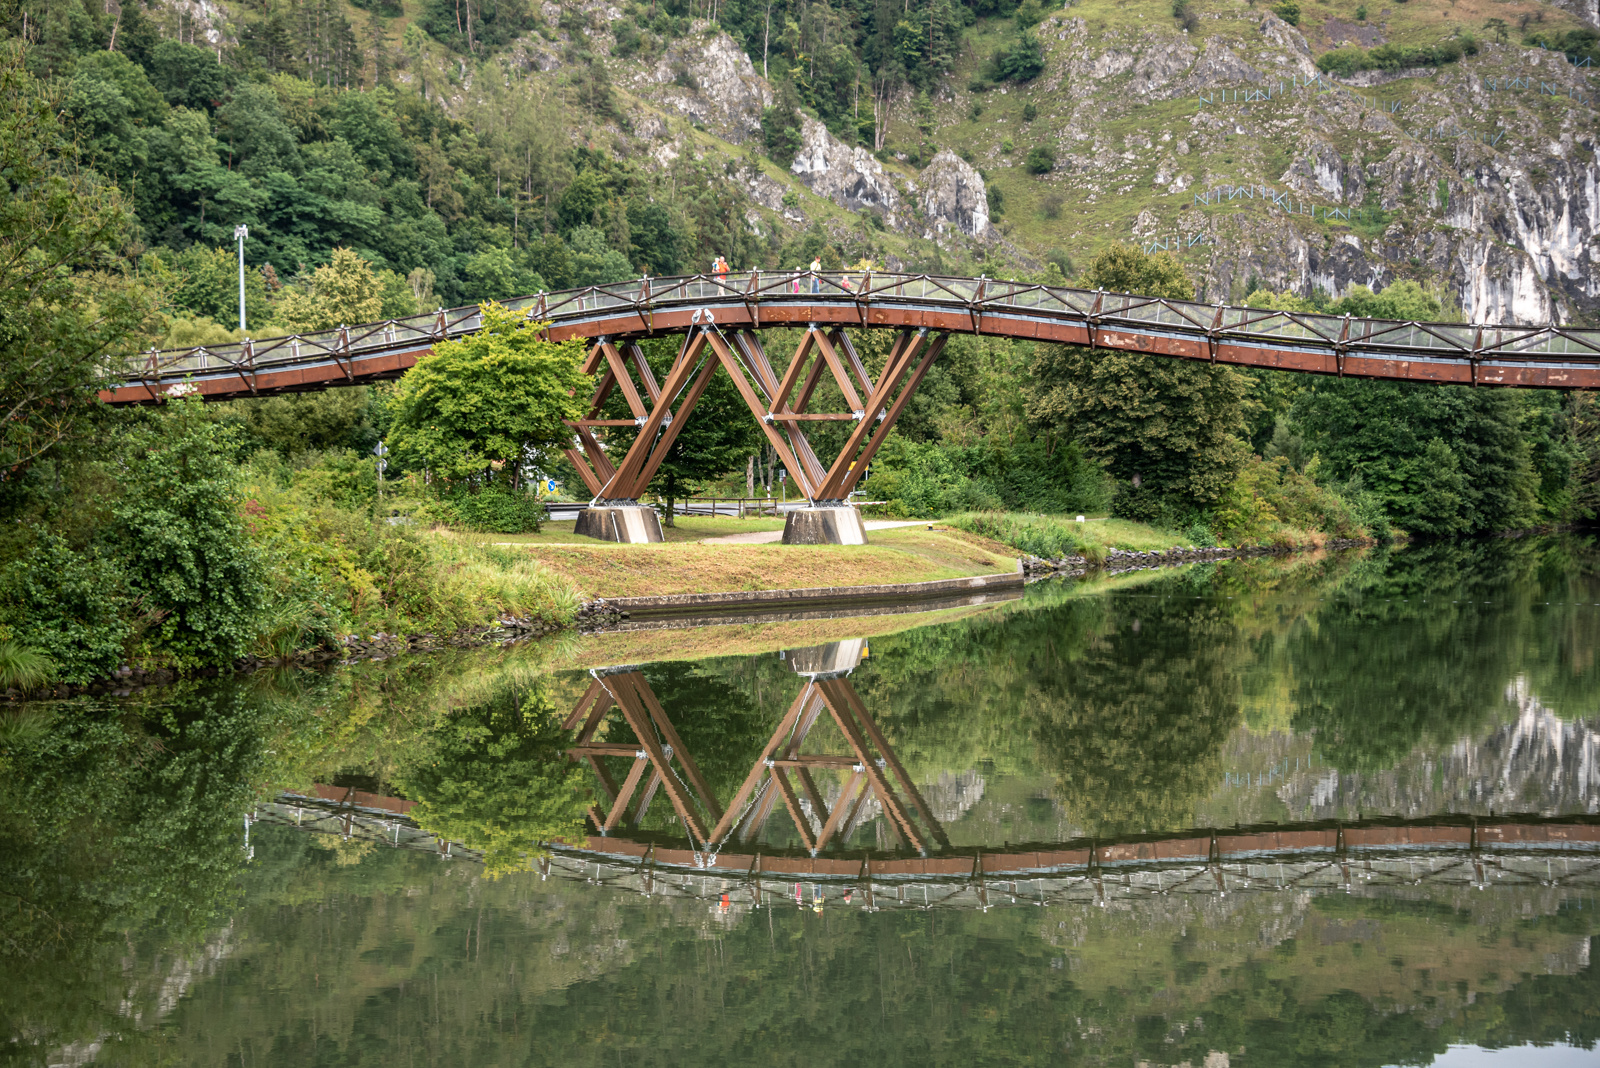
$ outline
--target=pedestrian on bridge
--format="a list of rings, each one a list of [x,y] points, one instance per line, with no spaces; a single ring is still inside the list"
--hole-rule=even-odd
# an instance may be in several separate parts
[[[818,275],[822,268],[820,261],[820,257],[815,257],[810,265],[811,279],[811,293],[816,294],[820,292],[820,279]]]

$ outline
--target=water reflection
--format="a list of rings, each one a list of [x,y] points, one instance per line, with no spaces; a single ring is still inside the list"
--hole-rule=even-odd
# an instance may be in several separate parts
[[[1024,600],[915,627],[904,617],[795,624],[775,642],[736,627],[739,655],[722,656],[701,633],[615,635],[472,657],[412,660],[50,709],[47,730],[0,732],[0,891],[18,919],[0,931],[0,1060],[42,1064],[651,1064],[713,1063],[1421,1065],[1457,1046],[1562,1042],[1587,1056],[1600,1034],[1600,970],[1593,958],[1600,865],[1600,595],[1588,541],[1557,539],[1224,565],[1031,590]]]
[[[848,841],[869,812],[880,811],[894,840],[926,856],[930,842],[947,848],[950,841],[849,680],[868,647],[862,638],[845,641],[787,651],[786,662],[805,681],[726,807],[721,806],[654,692],[644,672],[636,667],[599,669],[564,726],[578,733],[569,755],[589,763],[606,800],[589,808],[593,830],[607,836],[626,822],[636,827],[645,822],[652,800],[662,786],[693,847],[714,857],[733,836],[746,843],[762,836],[780,796],[803,847],[814,856],[834,843]],[[801,752],[825,710],[838,730],[837,753]],[[634,740],[595,742],[612,708],[619,709]],[[846,776],[829,801],[819,787],[817,777],[833,770]],[[620,786],[608,764],[624,761],[628,769]],[[635,801],[648,762],[649,778]]]

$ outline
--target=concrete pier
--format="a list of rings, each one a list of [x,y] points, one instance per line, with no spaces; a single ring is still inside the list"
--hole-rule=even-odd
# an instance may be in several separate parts
[[[635,502],[608,502],[593,504],[580,513],[573,533],[608,541],[631,544],[659,543],[664,541],[659,515],[653,507],[641,505]]]
[[[832,544],[837,545],[867,545],[866,529],[858,511],[853,505],[825,505],[795,510],[787,514],[782,543],[788,545]]]

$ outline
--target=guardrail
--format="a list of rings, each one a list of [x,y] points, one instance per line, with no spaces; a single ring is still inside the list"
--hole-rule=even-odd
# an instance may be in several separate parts
[[[1040,325],[1067,325],[1090,346],[1216,359],[1221,345],[1263,349],[1260,360],[1234,354],[1228,362],[1279,367],[1284,350],[1333,358],[1326,370],[1344,374],[1346,357],[1461,363],[1477,385],[1480,365],[1581,371],[1571,382],[1484,377],[1484,385],[1600,385],[1600,330],[1548,325],[1437,323],[1353,318],[1312,312],[1288,312],[987,279],[880,272],[750,272],[657,279],[544,293],[505,302],[558,337],[647,336],[725,325],[755,328],[804,324],[808,315],[868,327],[919,326],[938,316],[937,329],[1059,341]],[[208,381],[218,388],[195,389],[215,398],[256,394],[260,375],[277,370],[302,369],[271,390],[326,388],[399,375],[435,343],[473,333],[481,327],[480,309],[475,306],[313,333],[130,355],[116,369],[124,384],[105,398],[112,403],[148,403],[185,391],[182,383]],[[1440,380],[1437,375],[1388,370],[1381,376]],[[1174,342],[1189,342],[1188,351],[1177,351]],[[1351,374],[1376,374],[1358,367]]]

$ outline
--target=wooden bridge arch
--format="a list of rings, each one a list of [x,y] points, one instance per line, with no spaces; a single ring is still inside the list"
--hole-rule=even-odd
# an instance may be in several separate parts
[[[650,481],[718,368],[729,374],[805,499],[833,506],[846,499],[952,333],[1063,343],[1216,363],[1333,375],[1446,384],[1564,388],[1600,388],[1600,330],[1528,325],[1403,322],[1267,310],[975,278],[887,273],[750,271],[595,286],[509,301],[506,306],[544,324],[551,340],[582,338],[591,344],[583,371],[600,377],[587,416],[573,423],[575,443],[568,453],[598,505],[633,505]],[[122,383],[101,396],[113,405],[160,403],[179,391],[217,400],[327,389],[397,378],[441,340],[470,334],[482,326],[477,307],[469,307],[318,333],[144,354],[124,360]],[[897,337],[876,382],[870,377],[849,336],[860,329],[893,330]],[[769,326],[802,329],[801,343],[781,377],[761,346],[759,331]],[[658,384],[635,342],[665,335],[682,336],[681,349],[665,380]],[[854,424],[843,449],[826,463],[811,446],[806,423],[843,420]],[[849,411],[811,411],[811,401],[824,374],[838,385]],[[621,461],[608,454],[601,439],[611,425],[640,429]],[[618,420],[600,418],[612,391],[621,391],[633,418]]]

